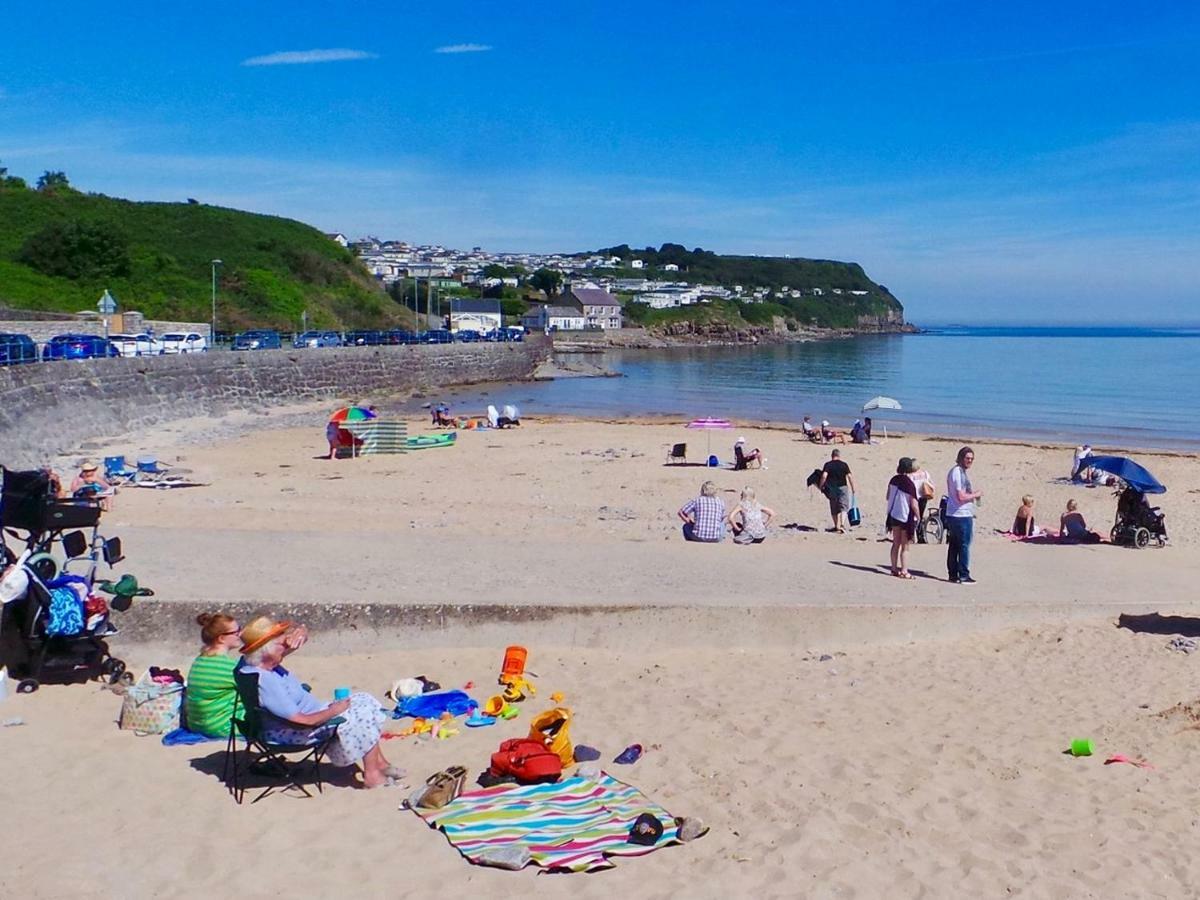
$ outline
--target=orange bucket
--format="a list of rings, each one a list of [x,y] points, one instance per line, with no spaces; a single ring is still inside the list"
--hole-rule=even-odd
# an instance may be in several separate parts
[[[528,653],[525,647],[518,646],[511,646],[506,649],[502,669],[502,676],[520,676],[524,674]]]

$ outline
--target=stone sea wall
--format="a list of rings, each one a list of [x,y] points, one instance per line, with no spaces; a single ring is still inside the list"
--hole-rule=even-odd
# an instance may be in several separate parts
[[[311,400],[352,401],[361,395],[422,392],[463,384],[526,379],[551,355],[550,341],[536,335],[522,343],[337,348],[240,352],[218,351],[200,354],[80,361],[59,361],[0,369],[0,464],[14,468],[36,467],[58,454],[71,453],[84,442],[174,420]]]

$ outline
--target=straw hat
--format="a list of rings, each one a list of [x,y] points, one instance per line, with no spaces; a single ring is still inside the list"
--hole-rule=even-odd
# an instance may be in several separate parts
[[[245,625],[241,631],[242,643],[241,652],[245,654],[259,649],[292,627],[293,623],[289,621],[277,622],[266,616],[260,616]]]
[[[739,436],[735,442],[735,444],[744,444],[747,442],[745,437],[743,436]]]
[[[98,465],[94,462],[90,460],[86,460],[81,463],[80,468],[80,472],[89,472],[98,470]]]

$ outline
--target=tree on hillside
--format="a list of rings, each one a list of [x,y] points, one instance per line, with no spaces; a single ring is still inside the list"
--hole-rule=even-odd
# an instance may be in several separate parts
[[[543,291],[549,296],[558,295],[563,280],[560,272],[544,267],[534,272],[529,279],[529,284],[535,288]]]
[[[47,170],[39,178],[37,184],[37,190],[45,192],[52,192],[58,189],[70,188],[70,184],[67,176],[63,171],[51,171]]]
[[[491,263],[484,267],[482,273],[485,278],[499,278],[510,277],[509,269],[503,265],[495,263]]]
[[[101,223],[56,222],[47,226],[27,239],[18,252],[17,260],[44,274],[76,280],[98,281],[111,277],[125,277],[130,274],[131,266],[128,244],[123,235]]]

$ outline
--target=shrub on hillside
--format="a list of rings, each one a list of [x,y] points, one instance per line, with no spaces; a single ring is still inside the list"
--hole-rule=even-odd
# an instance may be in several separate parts
[[[17,260],[46,275],[89,281],[126,277],[131,273],[131,263],[128,242],[118,231],[100,223],[70,222],[53,222],[29,237],[19,249]]]

